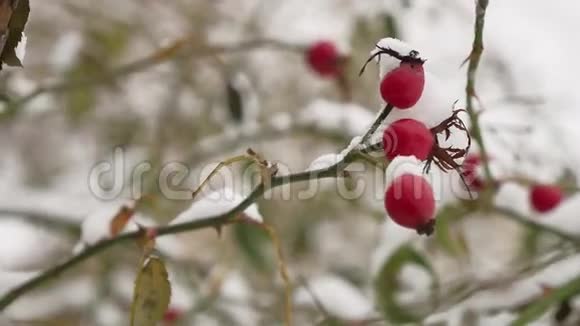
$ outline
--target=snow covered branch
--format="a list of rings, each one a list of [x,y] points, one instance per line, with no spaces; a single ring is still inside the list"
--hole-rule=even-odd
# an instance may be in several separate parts
[[[21,296],[35,289],[41,285],[59,276],[66,271],[86,260],[116,245],[127,242],[136,240],[142,236],[142,231],[134,231],[106,240],[99,242],[76,255],[36,276],[5,294],[0,300],[0,312]],[[251,205],[264,194],[266,190],[265,183],[260,183],[248,196],[235,207],[226,213],[195,220],[190,222],[170,225],[156,229],[158,236],[187,232],[206,228],[223,226],[234,221],[234,218]],[[276,176],[272,178],[269,189],[287,184],[326,178],[334,178],[341,177],[341,173],[349,164],[357,159],[359,155],[364,149],[351,151],[339,161],[328,167],[316,170],[289,175]]]

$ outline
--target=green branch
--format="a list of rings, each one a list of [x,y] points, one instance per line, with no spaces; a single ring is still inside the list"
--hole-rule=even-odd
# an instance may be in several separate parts
[[[473,99],[476,95],[475,87],[476,81],[476,75],[479,65],[482,53],[484,49],[483,42],[483,33],[485,21],[485,15],[489,0],[477,0],[476,5],[475,14],[476,16],[474,28],[474,38],[471,52],[468,58],[467,80],[466,87],[466,109],[471,121],[471,132],[472,136],[478,145],[480,149],[483,167],[486,178],[489,181],[494,180],[489,166],[489,161],[479,122],[479,117],[473,105]]]

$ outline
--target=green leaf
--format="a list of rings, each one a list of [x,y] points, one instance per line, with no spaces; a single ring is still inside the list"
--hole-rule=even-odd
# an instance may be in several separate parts
[[[0,57],[0,70],[3,63],[4,63],[10,66],[22,66],[22,64],[16,55],[15,49],[22,38],[22,34],[28,19],[30,9],[29,0],[18,0],[17,6],[12,15],[8,24],[8,36]]]
[[[396,294],[399,287],[398,276],[402,269],[407,264],[414,264],[426,270],[433,277],[434,288],[437,288],[437,279],[434,271],[432,267],[429,263],[421,254],[411,247],[407,245],[403,245],[393,254],[389,258],[382,267],[375,281],[375,287],[377,302],[378,306],[385,318],[393,323],[409,323],[418,322],[423,318],[416,312],[412,312],[407,310],[396,302]],[[417,309],[416,306],[411,309]]]
[[[466,215],[469,211],[462,205],[447,205],[440,210],[436,217],[435,234],[435,240],[439,246],[449,254],[456,257],[468,255],[468,249],[464,239],[460,233],[452,229],[453,223]]]
[[[168,275],[164,263],[158,257],[150,256],[146,260],[144,265],[138,274],[135,282],[134,297],[131,309],[131,326],[155,326],[163,317],[165,312],[168,308],[171,294],[171,287],[168,279]]]
[[[252,265],[257,269],[268,272],[272,271],[273,265],[272,260],[266,250],[270,247],[270,241],[267,232],[263,229],[250,224],[243,223],[239,223],[234,226],[234,236],[240,250]]]

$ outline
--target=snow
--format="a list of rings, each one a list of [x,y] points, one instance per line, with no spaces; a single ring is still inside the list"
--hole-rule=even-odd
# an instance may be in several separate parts
[[[88,305],[93,302],[96,295],[97,289],[90,277],[86,276],[80,277],[71,277],[63,279],[65,282],[60,282],[49,287],[36,292],[34,296],[26,296],[21,298],[16,302],[8,307],[4,313],[8,317],[15,320],[32,320],[44,318],[47,316],[59,314],[85,310]],[[0,272],[0,276],[4,277]]]
[[[403,244],[417,238],[417,234],[416,231],[405,228],[389,220],[387,220],[380,224],[380,232],[379,241],[371,256],[369,270],[372,275],[377,275],[383,265],[390,256]]]
[[[111,301],[105,301],[98,304],[96,308],[97,325],[118,325],[123,323],[126,319],[125,313],[122,310],[114,301],[110,300]]]
[[[418,50],[405,42],[398,39],[388,37],[390,38],[383,38],[377,42],[375,47],[370,53],[371,56],[381,51],[378,47],[380,47],[394,50],[403,56],[408,55],[413,51],[416,51],[420,53]],[[379,65],[379,81],[390,71],[395,68],[399,66],[400,62],[401,61],[387,54],[381,54],[375,58]],[[420,54],[418,57],[424,59]]]
[[[245,198],[230,187],[225,187],[217,191],[213,191],[192,203],[190,207],[178,215],[175,219],[171,221],[170,225],[174,225],[191,222],[217,216],[222,215],[230,211],[240,204]],[[249,218],[259,223],[263,223],[263,218],[258,210],[257,204],[254,203],[244,210],[244,214]]]
[[[285,131],[291,128],[292,124],[292,116],[288,113],[279,113],[274,115],[273,115],[270,120],[270,125],[276,130],[281,131]]]
[[[26,52],[27,37],[25,33],[23,32],[22,31],[21,40],[18,44],[15,49],[15,54],[22,64],[24,64],[24,60]]]
[[[224,279],[221,285],[220,291],[220,295],[226,298],[233,300],[242,301],[246,301],[251,298],[252,292],[245,278],[238,272],[230,272]]]
[[[314,159],[307,169],[307,171],[314,171],[327,168],[332,166],[339,162],[342,158],[343,157],[339,154],[331,153],[327,154],[324,154]]]
[[[334,275],[329,275],[317,276],[306,281],[308,285],[314,295],[331,315],[347,320],[362,320],[371,317],[373,311],[373,306],[369,299],[363,295],[359,289],[342,279]],[[294,298],[295,303],[298,305],[315,307],[315,302],[310,292],[306,288],[301,288],[295,291]]]
[[[253,293],[247,281],[241,273],[233,271],[225,276],[220,288],[220,298],[225,300],[219,305],[237,320],[244,320],[250,325],[258,324],[259,315],[252,307],[251,302]]]
[[[577,149],[580,96],[577,87],[578,66],[573,62],[580,49],[575,39],[578,28],[577,14],[580,4],[571,1],[565,5],[542,1],[514,0],[490,3],[486,24],[484,53],[478,74],[477,93],[485,110],[481,116],[484,130],[501,125],[506,119],[534,127],[534,134],[515,136],[498,126],[499,133],[484,135],[488,148],[506,173],[521,172],[531,178],[550,182],[564,165],[580,173],[580,153]],[[454,101],[465,97],[465,68],[458,67],[469,52],[473,36],[473,1],[346,1],[324,0],[306,3],[300,0],[260,2],[256,1],[219,3],[220,13],[234,13],[231,20],[217,20],[210,28],[210,42],[238,41],[244,37],[244,29],[238,27],[250,17],[252,36],[280,39],[302,46],[320,39],[335,40],[346,54],[350,45],[363,43],[370,48],[376,40],[358,38],[352,43],[353,28],[361,17],[380,21],[384,12],[396,17],[401,36],[406,42],[395,40],[379,40],[402,52],[418,47],[428,60],[425,64],[427,87],[419,103],[410,110],[393,112],[383,127],[400,118],[414,118],[433,126],[449,115]],[[33,270],[32,257],[19,257],[37,246],[34,237],[43,238],[34,227],[23,222],[16,225],[12,216],[31,215],[36,218],[77,224],[92,211],[98,217],[103,205],[86,194],[76,195],[74,191],[82,192],[86,187],[86,174],[69,173],[78,162],[63,162],[58,173],[69,180],[68,192],[62,192],[51,185],[33,191],[24,184],[22,162],[9,163],[11,152],[20,149],[17,136],[10,133],[3,127],[3,148],[0,206],[11,214],[3,214],[0,247],[0,261],[3,268],[23,267]],[[334,96],[316,89],[296,100],[300,108],[305,100],[308,105],[302,112],[290,105],[273,105],[270,112],[261,112],[275,130],[290,132],[301,124],[347,137],[361,136],[370,124],[381,105],[369,110],[357,105],[316,98]],[[169,72],[174,76],[169,64],[134,76],[120,83],[119,94],[128,89],[126,108],[133,107],[149,127],[159,112],[166,107],[167,84],[159,81],[160,75]],[[306,89],[311,86],[293,78],[301,55],[260,51],[259,55],[247,54],[239,61],[232,55],[223,56],[226,70],[255,61],[261,64],[259,74],[247,69],[252,83],[257,80],[267,90],[297,84]],[[46,40],[29,44],[49,43],[49,51],[29,51],[26,61],[41,64],[47,59],[56,72],[62,72],[73,64],[84,45],[81,27],[58,26],[56,36],[46,35]],[[489,243],[490,236],[481,235],[496,230],[485,259],[474,258],[474,268],[482,273],[478,277],[495,272],[515,241],[511,229],[496,225],[490,220],[465,223],[473,230],[466,235],[474,244]],[[573,234],[580,234],[580,220],[575,218],[579,203],[577,196],[573,196],[552,212],[543,215],[533,214],[531,219]],[[418,239],[415,233],[387,221],[381,226],[382,234],[373,264],[378,265],[401,243]],[[507,185],[502,187],[496,203],[527,215],[530,211],[525,187]],[[27,94],[39,85],[34,68],[30,74],[19,70],[7,77],[7,86],[15,96]],[[447,177],[458,183],[455,173],[442,174],[435,168],[428,178],[443,202],[452,196]],[[93,242],[108,236],[108,222],[99,217],[88,224],[86,234]],[[224,143],[230,144],[246,135],[261,135],[262,130],[252,125],[211,143],[212,148]],[[515,296],[538,293],[534,284],[528,287],[507,289],[488,300],[503,304],[513,290]],[[27,279],[36,273],[16,273],[9,275],[1,272],[0,280],[3,289]],[[187,112],[198,112],[193,119],[202,119],[205,107],[213,105],[197,94],[199,101],[178,109]],[[42,96],[33,102],[36,112],[49,113],[46,109],[59,110],[54,98]],[[543,103],[530,105],[505,100],[513,97],[530,95],[541,98]],[[422,165],[407,158],[409,167],[389,169],[390,178],[408,168],[418,174]],[[504,313],[484,317],[490,325],[506,323],[513,315]],[[341,154],[326,154],[313,161],[323,167],[340,159]],[[397,64],[396,60],[382,56],[379,67],[381,76]],[[69,151],[69,156],[89,161],[87,153],[70,152],[70,142],[64,140],[57,145]],[[215,207],[208,204],[205,208],[197,206],[190,218],[200,218],[200,210],[213,216]],[[553,284],[560,281],[558,268],[565,265],[556,264],[553,273],[541,280]],[[138,58],[147,52],[131,44],[127,59]],[[214,62],[203,62],[194,66],[191,73],[198,75]],[[56,128],[50,124],[50,133],[62,132],[67,138],[75,139],[66,128]],[[46,12],[55,12],[57,6],[47,6],[35,12],[43,17]],[[482,300],[470,302],[467,308],[479,309]],[[508,157],[515,151],[523,155],[520,162]],[[87,136],[80,144],[90,146],[96,141]],[[117,105],[98,111],[105,115],[110,110],[119,111]],[[166,39],[176,35],[160,35],[157,31],[153,39]],[[49,16],[41,18],[61,25],[61,21]],[[177,252],[174,241],[164,251]],[[465,310],[463,306],[449,312],[445,319],[460,310]],[[578,271],[571,268],[564,273],[566,277]],[[375,66],[370,64],[366,73],[374,73]],[[168,237],[160,237],[158,247],[162,245]],[[221,96],[211,93],[209,102]],[[204,86],[210,89],[216,85],[212,82]],[[170,26],[174,20],[162,20]],[[294,91],[293,85],[282,91]],[[186,22],[177,23],[185,30]],[[461,325],[459,319],[450,325]],[[457,272],[470,272],[461,267]],[[311,109],[318,102],[321,108]],[[322,263],[315,268],[327,268]],[[509,146],[502,144],[507,138]]]
[[[101,208],[88,215],[83,222],[81,226],[81,240],[84,244],[91,245],[111,237],[110,230],[110,223],[120,210],[124,204],[108,204],[110,205],[105,205]],[[138,229],[135,223],[130,222],[136,217],[133,216],[124,229],[122,233],[131,231],[135,231]]]
[[[123,205],[132,205],[131,203],[117,204],[111,203],[107,205],[103,204],[101,208],[97,209],[86,217],[81,226],[81,240],[73,247],[72,254],[78,254],[88,246],[93,245],[101,241],[111,238],[110,229],[110,224]],[[172,258],[178,260],[186,258],[188,255],[187,251],[182,242],[179,241],[175,235],[165,235],[156,239],[156,248],[164,255]],[[153,228],[159,226],[154,220],[138,212],[136,212],[126,225],[121,234],[138,230],[138,224],[144,227]]]
[[[322,131],[331,132],[351,137],[357,136],[363,134],[374,121],[374,114],[369,110],[356,104],[350,103],[343,103],[333,102],[322,99],[317,99],[306,106],[299,115],[298,120],[303,126],[310,126]]]
[[[52,233],[39,226],[28,223],[15,216],[13,217],[3,216],[0,220],[0,268],[7,271],[32,271],[47,267],[52,265],[59,261],[63,254],[68,252],[69,245],[67,240],[60,234]]]
[[[400,176],[404,174],[411,174],[421,176],[423,176],[423,172],[424,162],[419,160],[414,156],[397,156],[390,162],[387,168],[386,173],[386,179],[391,181],[386,182],[389,184],[395,179]]]

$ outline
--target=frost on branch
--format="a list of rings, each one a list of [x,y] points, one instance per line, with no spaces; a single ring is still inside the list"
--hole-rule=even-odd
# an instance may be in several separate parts
[[[240,204],[245,198],[233,189],[228,187],[225,187],[219,190],[214,191],[208,194],[191,204],[190,207],[178,215],[175,219],[171,221],[172,225],[202,220],[211,217],[215,217],[226,213],[230,211]],[[254,203],[244,210],[244,216],[260,223],[264,222],[262,216],[258,210],[258,206]]]

